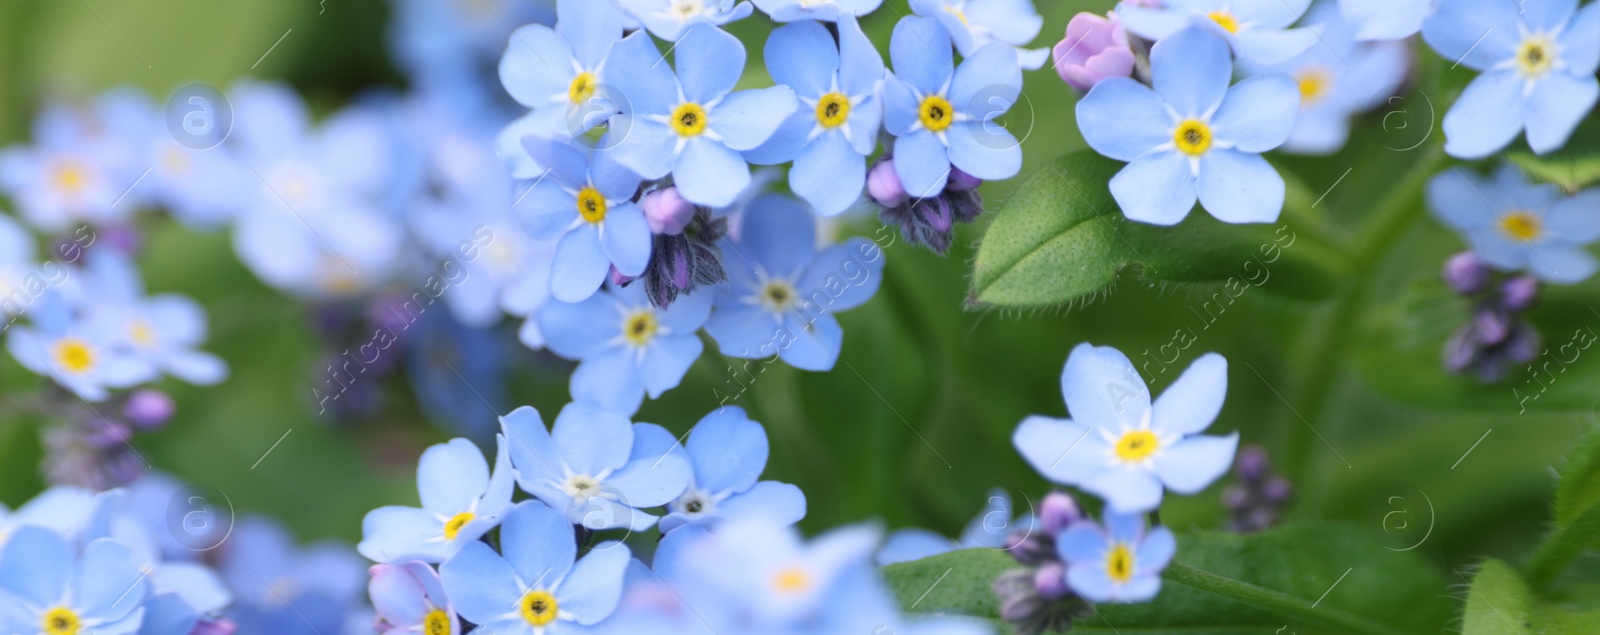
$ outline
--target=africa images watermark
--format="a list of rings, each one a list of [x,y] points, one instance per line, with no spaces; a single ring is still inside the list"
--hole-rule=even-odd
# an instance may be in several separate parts
[[[1556,348],[1556,355],[1547,346],[1535,360],[1527,365],[1525,371],[1528,377],[1523,384],[1538,383],[1538,390],[1524,393],[1513,387],[1512,392],[1519,405],[1519,415],[1526,412],[1526,401],[1539,399],[1551,385],[1557,381],[1557,373],[1564,374],[1569,366],[1577,361],[1582,353],[1599,338],[1589,326],[1576,329],[1567,342]],[[1600,318],[1600,312],[1590,306],[1590,311]],[[1553,373],[1551,367],[1552,361],[1558,366]],[[1570,354],[1569,358],[1562,358]],[[1545,378],[1541,378],[1541,372]]]
[[[72,277],[70,265],[82,260],[88,247],[94,244],[98,237],[89,225],[81,225],[69,236],[56,243],[49,259],[27,273],[8,290],[0,291],[0,313],[4,314],[0,332],[7,330],[19,319],[41,298],[51,290],[64,284]]]

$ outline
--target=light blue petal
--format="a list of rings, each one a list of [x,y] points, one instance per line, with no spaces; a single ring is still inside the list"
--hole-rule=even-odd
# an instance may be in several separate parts
[[[617,104],[625,114],[669,114],[675,104],[679,90],[678,81],[667,64],[661,62],[662,56],[647,32],[637,31],[613,45],[607,64],[605,81],[614,89],[623,104]]]
[[[1104,514],[1104,522],[1107,534],[1112,542],[1133,543],[1138,540],[1144,529],[1144,517],[1140,514],[1117,513],[1108,511]]]
[[[1596,214],[1594,210],[1600,210],[1600,188],[1592,188],[1556,202],[1545,218],[1546,227],[1549,234],[1560,237],[1563,241],[1580,244],[1587,244],[1600,239],[1600,214]]]
[[[0,588],[21,600],[36,606],[52,606],[63,600],[73,568],[74,558],[66,540],[51,530],[36,526],[26,525],[15,530],[0,548]]]
[[[1536,0],[1530,3],[1524,0],[1518,2],[1520,18],[1531,30],[1547,32],[1566,25],[1578,6],[1578,0]]]
[[[1030,43],[1038,34],[1043,24],[1043,18],[1037,14],[1030,0],[970,0],[966,5],[965,13],[969,23],[987,28],[990,37],[1015,46],[1021,46]]]
[[[600,65],[613,44],[621,38],[623,31],[623,18],[611,2],[567,2],[556,2],[557,29],[571,44],[575,58],[586,68],[592,69]]]
[[[689,435],[685,449],[692,458],[696,487],[713,494],[728,492],[741,492],[751,487],[759,478],[766,465],[769,451],[768,438],[760,423],[750,420],[742,408],[726,407],[708,414],[699,421]]]
[[[1249,153],[1260,153],[1276,148],[1284,143],[1295,126],[1296,117],[1300,110],[1300,96],[1295,82],[1282,75],[1265,75],[1246,79],[1233,87],[1228,93],[1212,120],[1214,140],[1234,144],[1237,150]]]
[[[866,161],[840,133],[828,132],[819,137],[795,158],[789,176],[791,189],[815,208],[816,213],[821,216],[834,216],[845,211],[858,201],[865,186]]]
[[[1195,436],[1187,437],[1159,450],[1153,458],[1157,473],[1166,487],[1176,493],[1188,495],[1199,493],[1227,471],[1233,462],[1238,440],[1238,432],[1225,437],[1207,436]]]
[[[625,417],[604,411],[588,404],[574,402],[563,407],[556,420],[551,434],[561,450],[563,463],[579,474],[595,475],[605,470],[612,470],[622,467],[628,460],[633,438],[632,426]]]
[[[949,538],[929,530],[917,528],[908,528],[891,532],[884,544],[876,554],[875,561],[880,566],[903,562],[909,562],[953,551],[959,546]]]
[[[1157,41],[1183,28],[1188,23],[1186,12],[1139,6],[1129,3],[1119,3],[1115,9],[1120,22],[1127,31],[1148,40]]]
[[[1304,53],[1320,43],[1318,34],[1312,28],[1295,28],[1284,30],[1253,29],[1242,31],[1233,37],[1233,47],[1241,59],[1263,64],[1274,64],[1286,61]]]
[[[830,246],[820,251],[796,284],[798,292],[807,300],[806,310],[811,310],[813,304],[820,302],[827,303],[823,308],[830,312],[844,311],[864,304],[875,294],[881,282],[885,260],[882,249],[866,238],[854,237],[840,244]]]
[[[1070,587],[1079,595],[1092,602],[1106,602],[1115,600],[1117,593],[1117,585],[1109,578],[1103,561],[1070,566],[1067,572],[1067,580]]]
[[[513,32],[499,65],[500,82],[513,99],[530,108],[545,107],[555,102],[554,97],[565,97],[568,87],[575,74],[571,63],[573,52],[566,39],[547,26],[532,23]]]
[[[714,26],[706,23],[696,23],[684,30],[675,48],[675,65],[684,96],[689,102],[704,104],[730,93],[743,71],[746,57],[744,48],[737,38]]]
[[[894,153],[894,167],[905,191],[913,197],[924,198],[935,196],[942,192],[948,180],[951,165],[946,147],[934,134],[926,129],[921,129],[899,137],[895,140]]]
[[[850,95],[858,95],[873,92],[873,86],[885,77],[885,68],[882,58],[877,49],[864,33],[854,17],[842,16],[837,23],[839,38],[839,86]]]
[[[749,184],[751,179],[748,167],[740,155],[721,144],[701,136],[690,138],[682,153],[674,163],[673,174],[680,193],[686,200],[698,204],[713,207],[724,207],[734,202]],[[775,128],[781,119],[774,122]]]
[[[540,309],[536,316],[541,331],[545,337],[547,346],[558,355],[568,359],[581,360],[604,349],[609,341],[620,334],[621,320],[614,303],[605,293],[598,293],[579,303],[550,302]]]
[[[631,557],[627,546],[619,542],[605,542],[596,546],[572,568],[571,576],[562,582],[556,593],[558,603],[563,613],[570,613],[578,624],[591,625],[601,621],[612,614],[621,598],[624,575]]]
[[[583,223],[560,239],[551,266],[551,292],[553,297],[564,302],[579,302],[591,296],[600,286],[608,275],[611,263],[601,244],[599,233],[594,224]]]
[[[1162,498],[1162,482],[1156,475],[1146,470],[1134,468],[1114,468],[1102,472],[1089,481],[1083,484],[1083,489],[1105,499],[1110,509],[1122,513],[1135,513],[1148,511],[1158,508]]]
[[[233,601],[233,595],[215,571],[208,566],[198,563],[168,561],[161,564],[158,570],[152,573],[155,587],[172,591],[194,610],[203,612],[220,611]]]
[[[816,126],[815,116],[806,110],[797,108],[778,128],[770,137],[759,146],[743,153],[744,159],[753,165],[776,165],[793,161],[808,142],[808,135]]]
[[[785,525],[791,525],[803,519],[807,510],[806,498],[799,488],[791,484],[768,481],[759,481],[748,489],[719,503],[717,509],[720,515],[726,518],[748,518],[759,517]]]
[[[1576,127],[1593,108],[1600,95],[1600,83],[1592,74],[1581,77],[1575,77],[1566,73],[1552,72],[1536,82],[1532,94],[1528,96],[1523,116],[1526,126],[1528,144],[1537,154],[1544,154],[1561,148]]]
[[[884,105],[884,125],[889,133],[896,136],[908,134],[919,121],[918,109],[919,101],[913,87],[898,76],[891,73],[886,76],[882,85]]]
[[[143,606],[143,616],[138,620],[139,626],[137,632],[141,635],[163,635],[167,633],[188,633],[193,630],[198,617],[196,610],[188,605],[183,599],[174,594],[167,593],[155,596],[148,599]],[[4,607],[0,607],[0,627],[7,627]],[[101,628],[95,628],[94,633],[104,632]],[[30,627],[35,626],[28,621],[23,623]]]
[[[393,565],[384,567],[373,567],[368,588],[370,598],[377,616],[397,627],[419,626],[431,608],[428,602],[421,581],[404,566]]]
[[[799,105],[794,92],[789,87],[780,85],[768,88],[740,91],[729,95],[708,114],[708,127],[722,138],[722,142],[730,149],[738,151],[752,150],[769,139],[788,118],[797,111]]]
[[[500,544],[505,560],[521,579],[534,588],[550,589],[566,576],[573,566],[577,551],[573,528],[564,515],[539,502],[527,501],[518,505],[508,514],[501,526]],[[452,599],[460,602],[458,596],[449,590],[447,578],[446,591]],[[465,547],[456,557],[460,558],[468,552]],[[464,611],[469,619],[474,619]]]
[[[1100,471],[1095,452],[1106,444],[1101,436],[1093,433],[1092,427],[1065,419],[1055,419],[1032,414],[1024,419],[1013,434],[1013,445],[1030,465],[1048,480],[1060,484],[1081,485]]]
[[[1600,66],[1600,5],[1591,4],[1582,9],[1566,27],[1559,39],[1562,54],[1560,59],[1568,65],[1568,72],[1576,76],[1584,76],[1593,75]]]
[[[1140,573],[1155,573],[1165,568],[1175,554],[1177,545],[1174,534],[1165,527],[1155,527],[1148,532],[1143,543],[1139,545],[1135,553],[1135,562],[1136,570]]]
[[[1005,128],[995,121],[975,121],[956,124],[946,131],[949,147],[949,159],[954,166],[973,176],[988,180],[1008,179],[1017,175],[1022,165],[1022,153],[1019,142]]]
[[[1138,428],[1151,406],[1150,395],[1142,377],[1122,352],[1110,346],[1094,346],[1086,342],[1077,345],[1070,353],[1061,375],[1061,388],[1068,411],[1075,422],[1111,431]]]
[[[1445,115],[1443,125],[1446,141],[1445,149],[1452,156],[1463,158],[1481,158],[1501,149],[1510,143],[1521,129],[1523,122],[1523,80],[1512,70],[1498,70],[1482,74],[1471,82]]]
[[[358,553],[373,561],[383,563],[414,559],[430,562],[443,562],[459,545],[442,542],[429,542],[443,535],[443,525],[434,514],[420,508],[396,506],[385,506],[369,511],[363,519],[363,539],[357,546]]]
[[[908,16],[901,19],[895,26],[891,40],[890,53],[895,75],[924,95],[941,93],[951,78],[954,71],[952,45],[949,36],[936,20],[917,16]]]
[[[1356,38],[1362,41],[1381,41],[1402,39],[1421,31],[1424,20],[1433,13],[1436,3],[1432,0],[1339,0],[1339,8],[1346,19],[1357,24]]]
[[[1426,192],[1429,205],[1436,218],[1459,231],[1491,226],[1498,222],[1499,213],[1480,193],[1489,189],[1488,184],[1470,176],[1458,168],[1436,174],[1428,184]]]
[[[1010,109],[1020,95],[1022,84],[1022,74],[1017,62],[1015,49],[1002,44],[992,44],[983,47],[964,60],[954,75],[948,97],[958,112],[983,120],[995,118]]]
[[[724,265],[730,269],[749,269],[749,262],[763,267],[767,275],[788,277],[796,274],[813,258],[816,242],[815,221],[809,211],[794,199],[778,195],[760,195],[751,201],[742,217],[740,237],[734,258],[725,260]]]
[[[883,119],[883,100],[876,96],[877,89],[870,89],[872,93],[857,103],[846,124],[850,132],[852,145],[856,152],[863,156],[870,156],[876,149]]]
[[[1159,145],[1172,142],[1172,122],[1165,102],[1157,93],[1140,83],[1128,78],[1110,78],[1096,84],[1075,106],[1078,126],[1086,142],[1098,153],[1119,161],[1132,161]]]
[[[1232,63],[1227,41],[1199,27],[1188,27],[1156,42],[1151,51],[1151,70],[1153,87],[1180,117],[1194,118],[1213,111],[1222,101],[1228,89],[1232,74]]]
[[[1275,221],[1281,212],[1285,196],[1285,185],[1283,179],[1269,163],[1258,154],[1248,154],[1232,150],[1214,150],[1208,152],[1201,158],[1198,184],[1198,196],[1203,207],[1217,219],[1230,223],[1263,223]]]
[[[146,574],[133,563],[132,555],[127,547],[109,538],[99,538],[87,545],[76,564],[75,573],[68,589],[68,596],[83,619],[97,621],[117,621],[143,604],[149,585]]]
[[[643,273],[649,261],[652,248],[652,235],[642,209],[630,202],[624,202],[609,208],[600,233],[607,257],[623,275],[636,277]]]
[[[1065,562],[1073,566],[1099,563],[1103,561],[1110,546],[1105,532],[1092,521],[1082,520],[1071,524],[1056,540],[1058,553]]]
[[[419,462],[417,481],[423,508],[435,514],[453,515],[468,510],[476,499],[483,494],[489,482],[489,468],[477,446],[465,438],[456,438],[446,443],[434,445],[425,450]]]
[[[1197,433],[1209,427],[1221,411],[1227,390],[1227,363],[1225,358],[1215,353],[1207,353],[1194,361],[1154,402],[1151,423],[1151,428],[1159,434],[1184,435]]]
[[[1533,257],[1528,259],[1527,266],[1537,276],[1541,279],[1562,284],[1572,284],[1583,281],[1592,276],[1600,265],[1593,255],[1578,247],[1547,245],[1533,251]]]
[[[488,624],[515,612],[521,595],[517,582],[517,574],[510,564],[485,543],[475,542],[466,545],[453,557],[440,566],[440,575],[443,587],[457,613],[473,623]]]
[[[819,23],[811,21],[789,23],[774,30],[765,44],[765,63],[774,82],[791,87],[797,95],[815,99],[828,92],[840,63],[840,53],[834,43],[833,36]]]
[[[1507,0],[1492,0],[1479,2],[1441,2],[1436,12],[1422,24],[1422,34],[1425,41],[1446,60],[1480,71],[1511,58],[1520,38],[1517,27],[1521,24],[1518,3]]]
[[[537,495],[545,486],[540,484],[546,481],[560,479],[565,477],[557,463],[560,459],[560,451],[551,437],[538,411],[530,406],[522,406],[501,418],[502,426],[506,433],[511,461],[518,474],[518,482],[524,490]]]
[[[1131,603],[1144,602],[1154,599],[1159,592],[1161,584],[1161,579],[1158,575],[1145,574],[1136,575],[1118,588],[1116,602]]]
[[[647,438],[636,445],[632,460],[606,480],[606,484],[622,494],[622,502],[640,508],[658,507],[676,499],[686,490],[692,476],[692,468],[684,452],[675,446],[666,452],[655,452],[656,447],[645,448],[640,446],[658,446],[661,442]],[[672,437],[662,428],[648,424],[638,424],[638,435],[642,437],[657,436]]]
[[[546,109],[542,111],[533,111],[509,123],[497,134],[494,145],[497,156],[504,162],[510,171],[510,175],[517,179],[533,179],[547,171],[530,157],[522,145],[522,140],[529,135],[549,135],[549,129],[561,127],[551,123],[553,110]]]
[[[775,321],[772,314],[758,307],[734,305],[725,307],[719,306],[706,323],[705,330],[716,342],[720,353],[726,356],[745,359],[770,358],[776,354],[779,341],[779,335],[782,330],[781,323]]]
[[[659,336],[646,353],[639,371],[646,391],[652,399],[659,398],[661,394],[677,386],[693,364],[700,356],[704,346],[698,336],[691,332],[683,335]]]
[[[777,343],[781,348],[779,355],[782,360],[798,369],[822,372],[831,370],[836,362],[841,348],[843,332],[833,314],[825,313],[812,317],[800,317],[792,312],[785,316],[784,325],[787,337]],[[789,341],[788,346],[782,348],[784,341]]]
[[[538,164],[549,166],[548,178],[561,186],[572,189],[579,189],[589,185],[590,154],[575,142],[567,139],[553,139],[531,136],[521,140],[525,150]]]
[[[657,315],[660,325],[668,328],[680,334],[692,333],[702,327],[710,314],[714,293],[710,290],[697,290],[699,291],[681,295],[666,309]]]

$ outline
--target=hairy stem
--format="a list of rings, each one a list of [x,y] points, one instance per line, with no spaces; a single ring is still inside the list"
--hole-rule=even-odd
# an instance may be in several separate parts
[[[1524,567],[1524,576],[1529,586],[1536,592],[1542,592],[1547,589],[1564,568],[1586,548],[1600,546],[1600,505],[1594,505],[1566,526],[1558,529],[1542,543]]]

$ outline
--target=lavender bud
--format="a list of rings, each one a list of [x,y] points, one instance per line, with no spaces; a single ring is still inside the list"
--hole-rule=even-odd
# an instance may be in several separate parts
[[[1013,595],[1002,599],[1000,610],[1000,617],[1006,621],[1015,622],[1025,621],[1037,615],[1046,606],[1046,600],[1037,593]]]
[[[652,191],[644,196],[642,205],[647,221],[653,233],[657,234],[676,235],[681,234],[685,227],[694,219],[695,207],[683,198],[674,186]]]
[[[175,405],[171,397],[162,391],[151,389],[140,389],[131,393],[124,407],[124,415],[133,423],[141,428],[150,429],[159,427],[167,422],[175,413]]]
[[[1264,449],[1255,445],[1247,445],[1239,450],[1235,465],[1236,471],[1240,478],[1247,481],[1258,481],[1270,472],[1270,461]]]
[[[1482,290],[1488,281],[1491,272],[1488,266],[1484,263],[1473,253],[1469,251],[1456,254],[1447,260],[1443,273],[1444,281],[1458,292],[1464,294],[1471,294]]]
[[[1238,511],[1247,508],[1250,504],[1251,495],[1249,490],[1240,486],[1230,486],[1223,491],[1223,500],[1225,507],[1233,511]]]
[[[1268,480],[1262,488],[1262,492],[1268,502],[1281,504],[1288,501],[1292,494],[1292,485],[1286,480],[1281,477],[1275,476]]]
[[[1043,535],[1039,532],[1017,531],[1009,535],[1007,542],[1007,551],[1021,564],[1032,566],[1054,560],[1056,556],[1054,537]]]
[[[952,166],[948,179],[946,190],[960,192],[968,191],[976,188],[982,184],[982,180]]]
[[[1504,341],[1511,327],[1509,316],[1496,309],[1482,309],[1475,314],[1473,324],[1480,342],[1487,345],[1495,345]]]
[[[1525,323],[1520,323],[1514,330],[1505,347],[1505,352],[1510,361],[1519,364],[1530,362],[1538,356],[1542,342],[1541,338],[1537,330]]]
[[[894,168],[893,159],[886,159],[881,161],[870,170],[867,180],[867,190],[872,199],[880,205],[887,208],[896,207],[906,202],[909,198]]]
[[[1081,512],[1074,500],[1070,495],[1063,492],[1051,492],[1045,496],[1041,502],[1039,514],[1040,521],[1043,531],[1050,536],[1058,535],[1074,522],[1082,518]]]
[[[1468,368],[1479,355],[1480,348],[1471,325],[1467,325],[1458,330],[1446,343],[1443,355],[1443,363],[1447,370],[1456,373],[1462,372]]]
[[[1529,276],[1518,276],[1508,280],[1501,285],[1500,292],[1502,305],[1509,311],[1522,311],[1530,308],[1537,298],[1540,284],[1536,278]]]
[[[610,269],[609,276],[608,276],[612,285],[617,286],[622,286],[631,282],[636,278],[624,275],[613,265]]]
[[[1035,571],[1034,580],[1034,585],[1040,595],[1047,600],[1056,600],[1066,596],[1072,592],[1065,579],[1066,573],[1066,566],[1060,562],[1050,562],[1042,565]]]
[[[203,619],[198,621],[188,635],[233,635],[238,627],[231,621],[226,619],[208,620]]]

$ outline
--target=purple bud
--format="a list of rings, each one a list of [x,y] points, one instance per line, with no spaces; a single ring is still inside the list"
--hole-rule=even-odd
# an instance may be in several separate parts
[[[1006,549],[1016,561],[1024,565],[1033,566],[1053,560],[1057,557],[1054,537],[1043,535],[1042,532],[1017,531],[1007,536]]]
[[[1525,323],[1521,323],[1514,330],[1506,346],[1506,355],[1511,361],[1519,364],[1529,362],[1536,358],[1539,354],[1542,341],[1538,331]]]
[[[971,190],[976,188],[982,184],[982,180],[963,171],[956,167],[952,166],[947,182],[946,189],[948,191],[962,192]]]
[[[954,222],[952,211],[947,201],[940,197],[926,199],[920,199],[918,203],[913,206],[922,217],[925,223],[935,231],[942,234],[949,231]]]
[[[1476,312],[1473,322],[1479,340],[1484,344],[1493,346],[1502,342],[1508,334],[1511,325],[1509,316],[1497,309],[1483,309]]]
[[[133,423],[141,428],[150,429],[159,427],[167,422],[175,412],[175,405],[171,397],[162,391],[151,389],[140,389],[131,393],[124,407],[124,415]]]
[[[636,278],[624,275],[613,265],[610,269],[609,278],[612,285],[617,286],[625,285],[631,282]]]
[[[1464,294],[1471,294],[1482,290],[1488,281],[1491,272],[1488,266],[1471,251],[1457,253],[1449,258],[1444,266],[1443,277],[1446,283],[1458,292]]]
[[[1071,524],[1083,518],[1081,512],[1075,501],[1069,494],[1062,492],[1051,492],[1045,496],[1041,502],[1039,516],[1043,531],[1051,536],[1057,536]]]
[[[689,252],[685,249],[672,250],[670,257],[670,265],[671,283],[679,289],[688,289],[692,281],[691,270],[689,264]]]
[[[1106,17],[1082,11],[1069,21],[1065,33],[1066,37],[1053,48],[1054,67],[1062,79],[1077,90],[1086,91],[1101,81],[1114,77],[1128,77],[1133,73],[1135,56],[1129,45],[1127,37],[1115,13],[1108,13]]]
[[[92,446],[100,448],[111,448],[127,442],[132,436],[132,430],[125,424],[121,422],[103,422],[103,425],[96,427],[84,435],[84,440]]]
[[[1010,622],[1020,622],[1028,619],[1036,615],[1044,608],[1046,603],[1043,597],[1037,593],[1021,594],[1003,598],[1000,610],[1000,618]]]
[[[1272,503],[1279,504],[1286,502],[1292,496],[1292,486],[1287,480],[1280,477],[1274,476],[1263,485],[1262,492],[1267,501]]]
[[[1247,445],[1239,450],[1235,465],[1237,473],[1241,479],[1248,481],[1258,481],[1266,476],[1270,471],[1270,461],[1264,449],[1256,445]]]
[[[1448,371],[1458,373],[1467,369],[1478,356],[1481,350],[1471,325],[1460,328],[1446,343],[1443,356],[1443,363]]]
[[[116,224],[100,228],[107,245],[123,254],[132,255],[138,251],[143,242],[143,236],[137,228],[128,224]]]
[[[1501,285],[1500,293],[1503,306],[1510,311],[1522,311],[1532,306],[1537,299],[1539,288],[1539,282],[1536,278],[1529,276],[1518,276],[1508,280]]]
[[[1224,504],[1228,509],[1236,511],[1244,509],[1250,505],[1251,492],[1246,488],[1239,486],[1230,486],[1224,490],[1222,497]]]
[[[197,622],[188,635],[233,635],[237,629],[236,625],[231,621],[226,619],[208,620],[203,619]]]
[[[1055,600],[1067,596],[1071,591],[1065,580],[1066,568],[1063,563],[1057,561],[1043,564],[1035,571],[1034,584],[1039,594],[1046,600]]]
[[[905,203],[909,197],[895,170],[893,159],[886,159],[881,161],[870,170],[867,180],[867,190],[871,198],[880,205],[887,208],[893,208]]]
[[[674,186],[653,191],[645,195],[642,205],[648,223],[653,233],[671,235],[681,234],[684,228],[693,220],[695,212],[694,206],[683,198]]]

